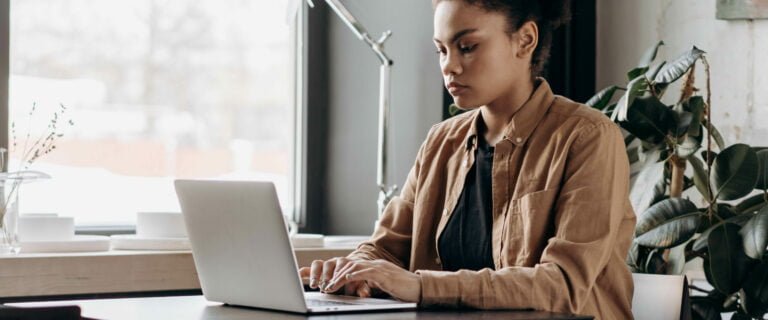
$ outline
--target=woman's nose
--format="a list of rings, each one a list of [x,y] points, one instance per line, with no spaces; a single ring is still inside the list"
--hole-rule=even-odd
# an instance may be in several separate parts
[[[448,52],[443,58],[441,62],[441,66],[442,72],[444,76],[461,74],[462,70],[462,67],[457,55],[450,52]]]

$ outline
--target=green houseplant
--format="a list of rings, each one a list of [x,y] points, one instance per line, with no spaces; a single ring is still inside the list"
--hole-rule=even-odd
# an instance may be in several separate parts
[[[711,121],[709,67],[704,51],[694,47],[672,61],[655,62],[658,49],[664,42],[659,42],[645,53],[637,66],[627,73],[627,86],[609,86],[598,93],[586,103],[603,112],[625,130],[627,150],[633,170],[631,200],[638,217],[634,241],[626,261],[634,273],[681,274],[685,263],[694,259],[702,259],[704,273],[713,290],[691,287],[704,294],[691,297],[693,319],[720,319],[720,312],[735,312],[732,319],[762,318],[768,310],[768,262],[766,251],[768,243],[768,150],[743,144],[727,145]],[[699,95],[695,83],[695,72],[698,61],[704,66],[706,78],[706,97]],[[676,81],[680,86],[679,96],[670,105],[661,101],[665,94]],[[694,201],[683,197],[683,192],[692,197]]]

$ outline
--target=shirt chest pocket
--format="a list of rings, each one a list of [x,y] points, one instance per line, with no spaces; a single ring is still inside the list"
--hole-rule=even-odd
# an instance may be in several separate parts
[[[549,238],[554,234],[554,216],[553,209],[558,191],[553,188],[529,193],[515,200],[510,204],[505,223],[506,229],[504,251],[503,253],[509,265],[531,267],[538,262]]]

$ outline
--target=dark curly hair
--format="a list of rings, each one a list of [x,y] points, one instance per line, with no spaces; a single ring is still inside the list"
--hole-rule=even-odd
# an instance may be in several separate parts
[[[515,32],[525,23],[529,21],[533,21],[537,24],[539,31],[539,41],[537,46],[533,53],[531,61],[531,67],[532,77],[540,76],[543,71],[545,65],[550,55],[554,30],[570,21],[571,16],[570,5],[570,0],[461,0],[468,4],[477,6],[489,12],[499,12],[506,16],[509,28],[508,33],[511,34]],[[438,3],[445,0],[432,0],[434,6]]]

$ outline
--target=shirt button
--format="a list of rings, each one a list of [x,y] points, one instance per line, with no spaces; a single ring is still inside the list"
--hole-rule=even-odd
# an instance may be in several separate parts
[[[523,139],[520,137],[518,137],[514,140],[518,143],[521,143]]]
[[[435,258],[435,263],[439,265],[441,264],[441,262],[440,258]]]
[[[448,210],[446,209],[444,209],[443,214],[444,216],[448,216]]]

